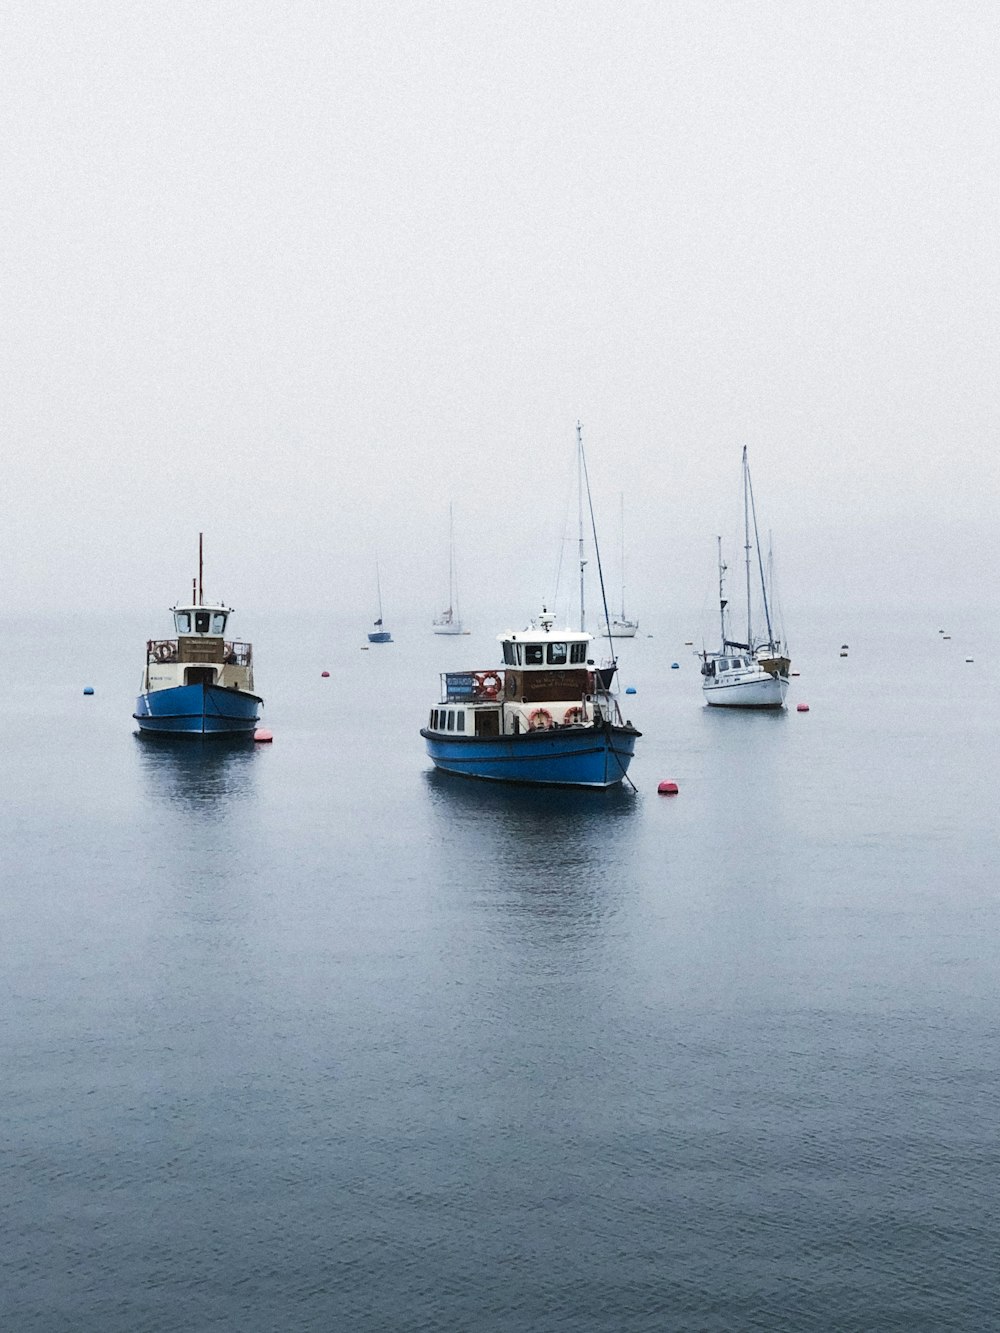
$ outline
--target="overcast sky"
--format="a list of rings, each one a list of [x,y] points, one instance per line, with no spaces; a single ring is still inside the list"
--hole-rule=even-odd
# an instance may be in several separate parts
[[[6,0],[0,20],[3,214],[0,577],[7,606],[84,608],[95,596],[163,621],[162,608],[189,589],[199,528],[208,542],[207,590],[257,615],[283,598],[371,618],[377,547],[388,611],[431,616],[445,600],[448,501],[454,501],[465,610],[520,621],[551,591],[566,511],[576,419],[582,419],[611,582],[615,583],[619,491],[626,501],[630,609],[641,616],[674,604],[701,606],[714,578],[715,534],[736,532],[740,448],[748,444],[762,523],[773,530],[786,609],[831,602],[916,607],[976,601],[997,582],[998,244],[1000,5],[953,0],[805,0],[801,3],[462,2]]]

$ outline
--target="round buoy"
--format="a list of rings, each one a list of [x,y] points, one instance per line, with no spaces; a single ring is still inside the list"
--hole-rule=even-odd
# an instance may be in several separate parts
[[[671,665],[671,669],[674,670],[679,669],[679,663],[674,661]]]
[[[658,794],[667,795],[673,795],[678,794],[679,790],[678,784],[674,781],[667,780],[659,783],[657,788]]]
[[[268,743],[273,741],[273,735],[269,730],[263,729],[257,729],[254,733],[254,741],[261,743]]]
[[[636,689],[633,685],[626,688],[625,694],[630,695],[636,695]]]
[[[799,703],[797,706],[797,712],[806,712],[810,711],[808,703]]]
[[[329,678],[330,672],[325,670],[321,672],[321,678]]]
[[[83,692],[85,696],[93,695],[95,691],[93,687],[88,685],[89,686],[84,687]]]

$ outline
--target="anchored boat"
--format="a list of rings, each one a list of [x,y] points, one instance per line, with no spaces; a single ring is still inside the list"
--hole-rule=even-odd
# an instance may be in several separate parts
[[[199,573],[192,590],[192,601],[172,606],[176,638],[148,640],[146,648],[146,661],[134,718],[142,732],[176,735],[215,736],[252,734],[255,729],[262,699],[254,693],[252,644],[226,639],[227,625],[233,609],[222,604],[204,602],[202,578],[202,537],[199,533]]]
[[[789,682],[790,660],[773,628],[771,600],[758,536],[756,514],[745,446],[742,459],[743,475],[744,540],[746,575],[746,633],[743,642],[731,638],[727,623],[728,602],[724,595],[724,578],[727,568],[722,558],[722,542],[718,537],[718,563],[721,645],[719,652],[701,652],[703,692],[706,704],[713,706],[766,709],[783,708]],[[766,632],[755,634],[753,626],[753,591],[755,574],[759,574],[760,602]]]
[[[372,630],[368,632],[367,636],[369,643],[380,644],[392,642],[391,632],[384,627],[379,568],[376,560],[376,584],[378,611],[378,615],[374,622]]]
[[[461,617],[459,613],[455,571],[453,505],[449,503],[449,587],[447,608],[432,623],[433,632],[438,635],[461,635],[464,631]]]
[[[541,615],[524,630],[500,634],[504,668],[442,673],[440,697],[421,733],[435,767],[459,775],[495,781],[541,785],[608,788],[625,780],[640,732],[622,716],[613,685],[618,663],[597,667],[589,654],[593,636],[586,631],[584,570],[586,566],[583,520],[584,498],[589,506],[605,619],[608,613],[582,441],[582,427],[577,423],[577,464],[579,505],[580,628],[576,630],[554,628],[555,618],[544,606]]]
[[[622,717],[612,683],[615,667],[596,668],[588,656],[592,636],[585,632],[554,628],[554,618],[546,609],[527,629],[499,635],[505,668],[442,674],[440,698],[422,732],[428,754],[437,768],[465,776],[506,782],[607,788],[623,781],[641,733]]]

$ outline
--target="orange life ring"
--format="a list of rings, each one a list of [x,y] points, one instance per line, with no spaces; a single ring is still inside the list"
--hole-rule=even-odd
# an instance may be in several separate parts
[[[478,697],[492,701],[498,697],[502,687],[501,677],[496,672],[477,672],[475,676],[476,692]]]
[[[563,721],[564,725],[572,725],[582,723],[584,719],[584,709],[579,705],[573,705],[565,710]]]
[[[546,709],[540,707],[533,710],[528,717],[528,725],[530,730],[549,729],[553,726],[552,714]]]

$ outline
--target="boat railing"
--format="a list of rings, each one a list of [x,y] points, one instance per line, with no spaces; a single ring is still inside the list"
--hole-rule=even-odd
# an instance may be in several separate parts
[[[180,659],[178,639],[147,640],[147,665],[172,663]],[[222,646],[221,662],[225,665],[252,667],[252,644],[236,641],[226,641]],[[194,639],[185,639],[184,661],[199,660],[197,648],[193,647],[198,641]],[[218,659],[217,641],[213,641],[205,651],[205,659],[214,661]]]

